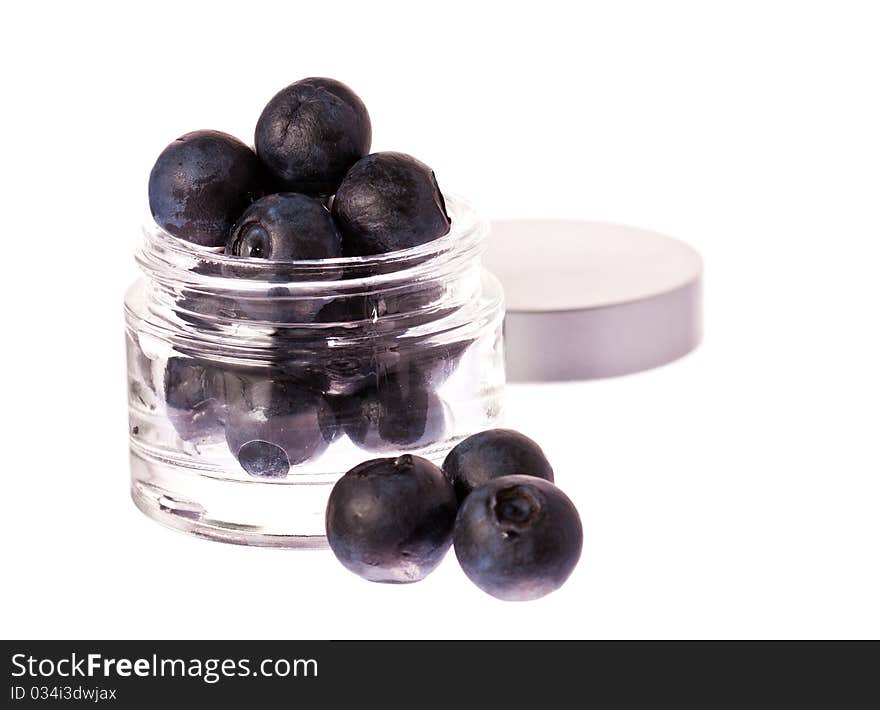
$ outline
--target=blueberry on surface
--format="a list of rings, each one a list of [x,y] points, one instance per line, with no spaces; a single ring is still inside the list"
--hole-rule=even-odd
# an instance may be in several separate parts
[[[479,587],[490,595],[503,600],[522,601],[540,598],[561,587],[575,568],[581,554],[583,534],[580,518],[572,502],[551,482],[531,476],[513,475],[494,479],[473,491],[462,503],[455,523],[454,538],[455,553],[465,574]]]
[[[264,169],[254,152],[246,145],[232,136],[218,131],[201,130],[188,133],[167,146],[159,156],[150,174],[148,190],[151,212],[158,225],[174,236],[202,246],[222,246],[234,222],[250,203],[264,194],[266,178]]]
[[[343,235],[343,248],[346,256],[361,256],[385,253],[412,247],[429,242],[448,233],[451,226],[443,198],[434,175],[430,168],[411,156],[396,152],[381,152],[372,154],[358,161],[346,175],[333,200],[332,213]]]
[[[318,394],[300,382],[273,374],[256,375],[228,372],[225,377],[227,409],[226,440],[230,451],[247,473],[255,477],[277,478],[286,476],[292,467],[319,455],[327,448],[329,436],[323,431],[332,421],[328,406]]]
[[[461,502],[473,489],[495,478],[518,474],[533,476],[552,482],[554,478],[551,466],[539,445],[531,439],[516,431],[504,429],[492,429],[468,437],[451,450],[443,464],[443,472],[453,485]]]
[[[425,459],[410,454],[398,457],[372,460],[356,466],[339,479],[330,495],[326,511],[326,532],[329,544],[335,555],[346,568],[370,581],[396,583],[414,582],[422,579],[440,563],[450,546],[457,505],[454,492],[438,467]]]
[[[317,196],[329,196],[335,192],[349,168],[369,151],[372,138],[370,118],[362,101],[350,88],[338,81],[327,78],[307,78],[290,85],[276,94],[265,107],[257,123],[255,134],[256,152],[282,189]]]
[[[340,418],[345,432],[357,446],[366,450],[378,452],[425,446],[442,438],[446,429],[446,413],[444,403],[432,388],[423,381],[407,372],[401,372],[379,377],[377,381],[348,398]]]
[[[183,440],[196,444],[204,444],[223,439],[225,414],[220,371],[213,366],[186,357],[171,357],[166,364],[164,376],[164,392],[167,415],[178,434]]]
[[[252,204],[240,217],[230,232],[226,245],[226,253],[234,256],[274,260],[319,259],[338,257],[342,255],[342,238],[329,212],[319,200],[297,193],[281,193],[266,196]]]

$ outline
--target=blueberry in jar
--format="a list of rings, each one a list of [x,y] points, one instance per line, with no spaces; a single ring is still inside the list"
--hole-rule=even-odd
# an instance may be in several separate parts
[[[427,445],[442,438],[446,428],[446,414],[444,402],[428,384],[408,371],[383,375],[347,399],[340,417],[344,431],[357,446],[366,450],[378,452],[406,448],[416,448]]]
[[[371,122],[367,110],[360,98],[346,85],[332,78],[305,78],[281,90],[269,101],[258,120],[255,133],[256,152],[281,189],[322,197],[334,194],[346,173],[353,164],[369,152],[372,138]]]
[[[333,395],[326,394],[323,395],[326,406],[321,409],[322,417],[320,424],[323,435],[327,445],[332,443],[344,435],[344,431],[338,415],[339,410],[338,403],[339,398]]]
[[[416,377],[421,379],[428,386],[432,388],[440,387],[455,371],[461,359],[468,347],[473,343],[470,339],[464,341],[435,344],[429,343],[418,343],[410,347],[401,346],[401,358],[400,370],[407,369]]]
[[[451,226],[443,198],[433,172],[428,166],[409,155],[397,152],[381,152],[369,155],[358,161],[346,175],[333,200],[332,213],[343,235],[343,248],[346,256],[361,256],[385,253],[412,247],[429,242],[448,233]]]
[[[396,331],[406,326],[413,327],[438,320],[449,312],[437,310],[436,304],[440,303],[444,293],[443,287],[435,283],[411,283],[404,286],[374,290],[364,294],[359,293],[336,297],[326,303],[317,314],[315,322],[342,324],[353,324],[371,320],[376,330]]]
[[[524,474],[538,477],[550,482],[554,481],[553,470],[540,446],[530,438],[516,431],[505,429],[492,429],[471,436],[463,440],[449,452],[442,466],[443,472],[453,485],[461,502],[472,490],[495,478],[509,475]]]
[[[343,409],[354,401],[347,398],[360,394],[365,394],[378,386],[396,366],[401,356],[393,347],[384,345],[378,338],[374,344],[360,347],[350,344],[346,347],[322,353],[320,365],[327,381],[326,392],[337,397],[344,403]]]
[[[327,428],[337,426],[328,406],[319,394],[302,382],[272,373],[259,374],[227,372],[224,377],[227,406],[226,439],[230,451],[244,470],[250,475],[256,477],[278,478],[287,476],[291,467],[318,456],[326,449],[333,435]]]
[[[167,415],[181,439],[196,444],[204,444],[216,441],[222,441],[224,433],[225,410],[223,396],[222,377],[219,370],[212,365],[184,357],[171,357],[166,364],[164,375],[164,393]]]
[[[253,204],[243,213],[230,232],[226,246],[226,255],[268,262],[260,267],[240,260],[222,264],[221,275],[231,279],[249,279],[263,282],[265,288],[253,288],[227,292],[223,311],[229,318],[257,321],[271,325],[310,324],[316,320],[316,315],[326,302],[312,291],[290,287],[287,282],[305,280],[303,273],[290,261],[331,259],[341,256],[341,237],[329,212],[320,200],[297,193],[281,193],[264,197]],[[338,277],[342,269],[322,264],[313,277],[332,280]]]
[[[226,243],[226,253],[233,256],[274,260],[301,260],[334,258],[342,255],[342,238],[329,212],[320,200],[297,193],[281,193],[266,196],[255,202],[242,214],[232,229]]]
[[[471,492],[461,505],[455,524],[454,537],[455,553],[465,574],[484,591],[501,600],[522,601],[540,598],[561,587],[574,569],[581,554],[583,535],[580,519],[574,505],[553,483],[526,474],[496,478]]]
[[[457,507],[454,491],[438,467],[425,459],[410,454],[398,457],[371,460],[354,467],[337,482],[330,495],[326,511],[326,532],[329,545],[336,556],[346,568],[371,582],[404,583],[421,580],[441,562],[449,548]]]
[[[315,315],[322,305],[319,300],[284,285],[263,282],[259,288],[228,289],[211,293],[202,290],[184,288],[176,299],[175,312],[180,318],[198,327],[214,330],[227,326],[234,321],[243,321],[249,324],[262,324],[268,327],[276,326],[275,335],[280,345],[287,340],[284,325],[308,325],[314,322]],[[229,277],[234,278],[230,270]]]
[[[266,179],[265,171],[255,153],[246,145],[232,136],[218,131],[200,130],[186,134],[167,146],[159,156],[150,174],[148,188],[150,209],[157,224],[174,236],[202,246],[214,247],[223,245],[234,222],[249,204],[264,194]]]
[[[329,352],[324,362],[334,394],[354,394],[369,385],[378,383],[382,377],[395,373],[417,379],[429,389],[440,387],[455,370],[463,354],[472,341],[432,342],[423,337],[400,337],[401,332],[438,322],[448,314],[444,310],[422,308],[423,300],[412,304],[413,295],[386,295],[372,293],[341,296],[332,299],[317,312],[314,322],[328,325],[324,333],[335,338],[346,339],[353,332],[369,335],[369,341],[359,348],[353,344],[337,352]],[[419,292],[419,298],[428,298],[429,293],[434,297],[437,291],[424,289]]]

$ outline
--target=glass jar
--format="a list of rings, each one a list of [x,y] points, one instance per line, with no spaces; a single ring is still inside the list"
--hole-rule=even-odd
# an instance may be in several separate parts
[[[498,424],[504,381],[502,342],[503,299],[500,284],[480,264],[489,228],[462,199],[451,198],[446,202],[452,225],[448,235],[418,247],[377,256],[282,262],[235,258],[178,240],[151,223],[136,259],[144,275],[130,287],[125,299],[130,427],[131,491],[136,505],[150,517],[170,527],[213,539],[243,544],[288,547],[323,546],[326,497],[337,478],[360,461],[411,452],[441,463],[449,449],[465,436]]]

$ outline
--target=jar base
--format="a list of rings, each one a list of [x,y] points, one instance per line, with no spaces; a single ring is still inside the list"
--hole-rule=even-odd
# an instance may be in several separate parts
[[[192,519],[163,505],[154,495],[146,493],[140,485],[133,483],[131,487],[131,497],[136,507],[149,518],[167,528],[215,542],[261,547],[271,547],[285,549],[327,549],[328,545],[325,535],[282,535],[243,529],[230,522],[215,520]]]
[[[247,480],[240,477],[225,477],[212,467],[201,469],[169,458],[148,445],[132,441],[130,449],[131,484],[130,493],[135,506],[148,517],[166,527],[209,540],[240,545],[292,549],[327,549],[324,517],[329,494],[342,472],[316,473],[294,475],[282,480]],[[434,446],[410,452],[429,459],[440,465],[448,452],[462,437],[454,437]]]
[[[252,546],[296,549],[325,549],[327,545],[324,529],[324,511],[327,499],[337,476],[328,476],[326,482],[283,483],[224,479],[181,467],[174,463],[157,459],[144,452],[131,449],[131,497],[137,508],[150,518],[168,528],[213,541]],[[296,530],[292,529],[292,521],[296,521]]]

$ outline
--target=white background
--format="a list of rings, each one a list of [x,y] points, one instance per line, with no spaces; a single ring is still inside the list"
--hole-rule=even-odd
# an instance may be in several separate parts
[[[537,3],[221,3],[67,4],[7,3],[2,11],[2,306],[2,633],[6,637],[255,637],[344,638],[401,637],[880,637],[880,465],[878,459],[880,255],[880,42],[871,3]],[[569,216],[628,223],[669,233],[696,245],[706,262],[706,340],[700,351],[668,367],[620,379],[549,387],[509,388],[509,423],[540,441],[583,517],[587,541],[580,566],[564,589],[536,603],[513,605],[495,601],[470,585],[451,557],[423,583],[407,586],[372,585],[346,572],[329,554],[248,549],[205,542],[166,530],[141,515],[128,500],[122,296],[136,272],[132,256],[145,210],[147,173],[163,145],[188,130],[210,126],[249,138],[262,106],[280,87],[310,74],[340,78],[362,95],[373,117],[374,148],[413,152],[434,168],[442,186],[470,197],[488,216]]]

